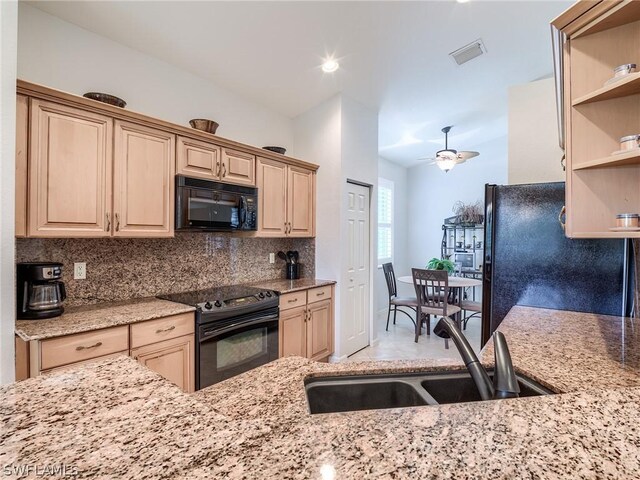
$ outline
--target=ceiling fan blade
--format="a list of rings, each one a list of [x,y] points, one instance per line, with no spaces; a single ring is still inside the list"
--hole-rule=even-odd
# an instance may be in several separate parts
[[[459,160],[463,160],[460,163],[475,157],[479,155],[479,152],[473,151],[460,151],[457,156]]]

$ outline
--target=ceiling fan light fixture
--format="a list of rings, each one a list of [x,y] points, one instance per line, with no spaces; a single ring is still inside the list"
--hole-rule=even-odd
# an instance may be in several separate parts
[[[452,169],[456,164],[455,160],[451,159],[448,159],[443,158],[436,160],[436,164],[440,169],[446,173]]]

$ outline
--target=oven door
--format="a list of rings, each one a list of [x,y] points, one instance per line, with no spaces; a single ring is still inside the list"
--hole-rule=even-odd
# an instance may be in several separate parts
[[[200,325],[198,329],[198,341],[196,347],[196,390],[201,389],[257,367],[265,364],[278,358],[278,308],[265,312],[259,312]]]

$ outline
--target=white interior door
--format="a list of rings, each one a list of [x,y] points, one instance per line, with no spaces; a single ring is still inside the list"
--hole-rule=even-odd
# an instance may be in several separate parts
[[[370,313],[370,188],[359,185],[347,183],[346,199],[347,205],[346,212],[347,257],[345,262],[346,268],[343,286],[344,290],[346,311],[342,313],[341,320],[343,335],[344,354],[350,355],[369,345]]]

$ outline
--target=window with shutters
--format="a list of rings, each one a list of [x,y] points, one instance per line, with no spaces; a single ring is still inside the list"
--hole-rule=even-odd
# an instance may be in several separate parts
[[[392,181],[383,178],[379,178],[378,185],[378,265],[393,261],[393,207],[394,185]]]

